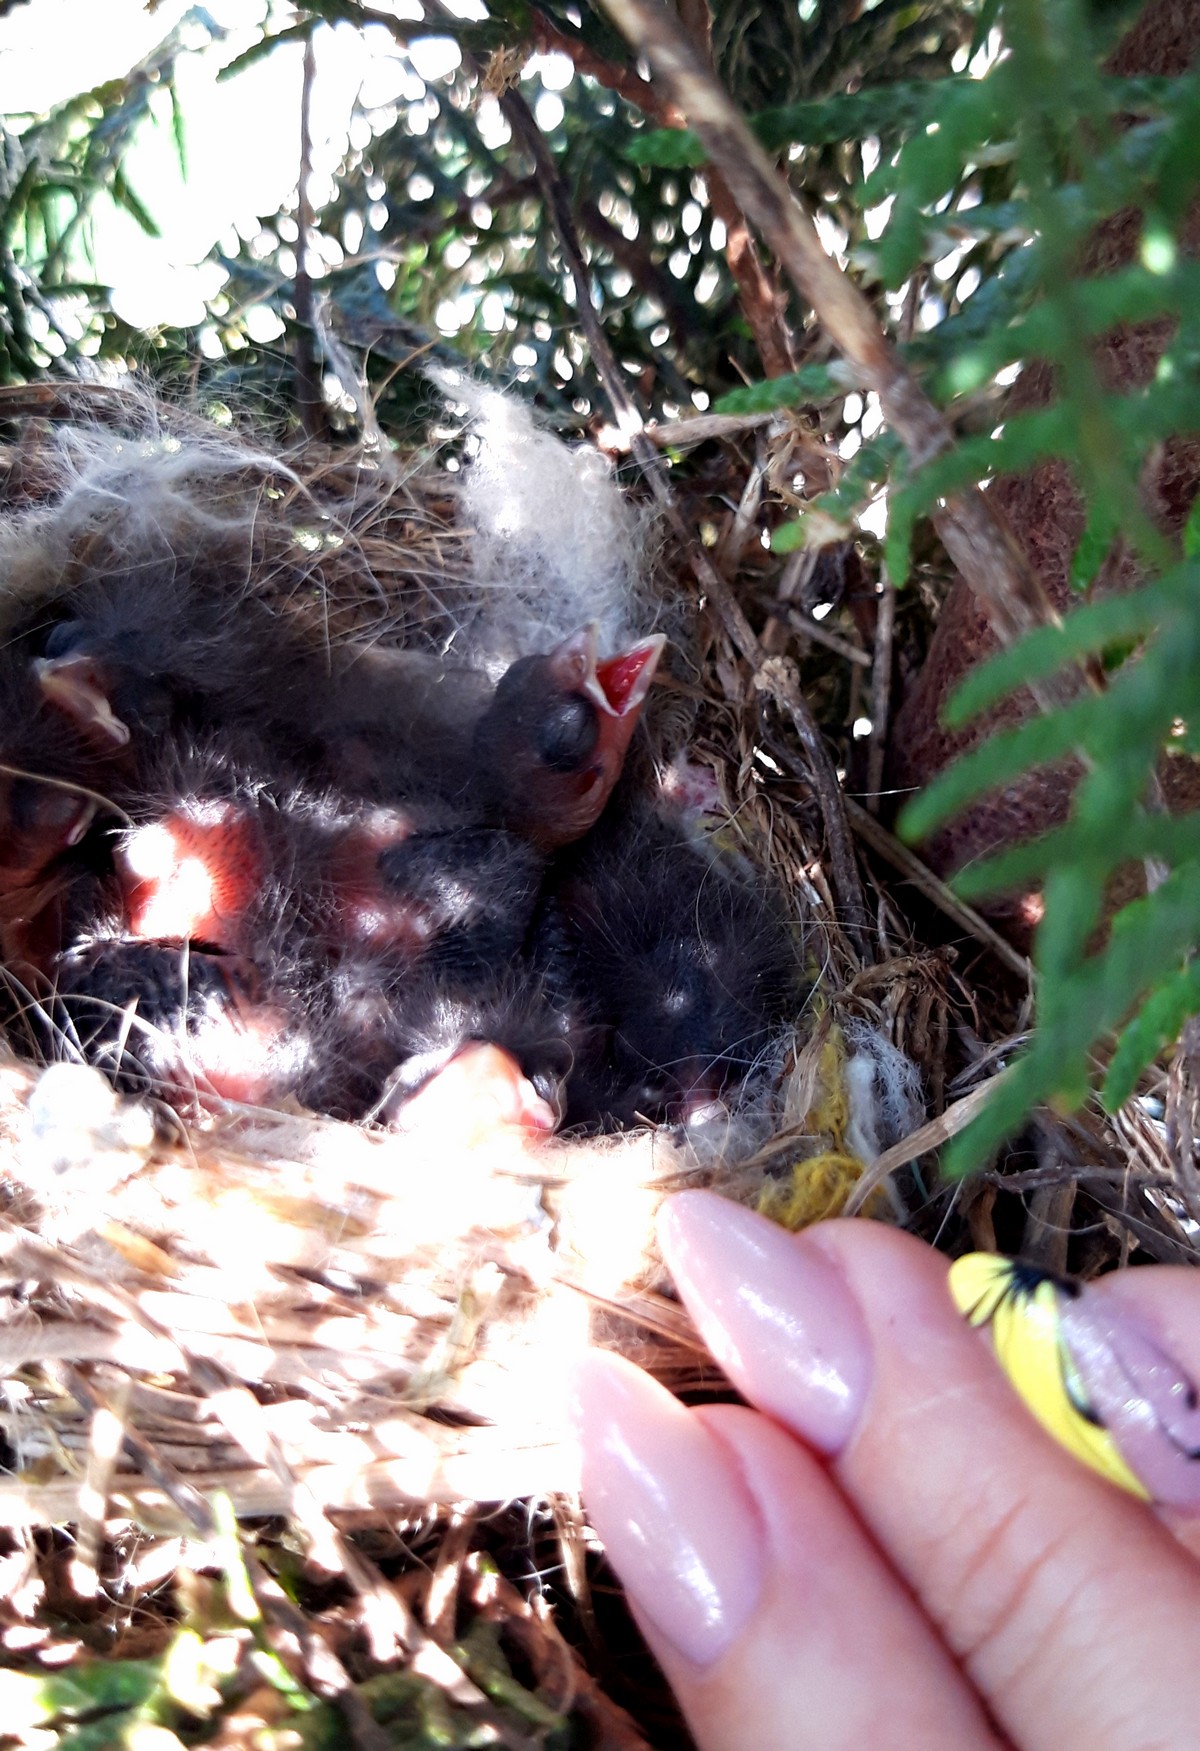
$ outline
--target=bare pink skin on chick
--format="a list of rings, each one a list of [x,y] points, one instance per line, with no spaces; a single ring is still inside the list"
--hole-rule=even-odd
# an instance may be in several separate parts
[[[343,831],[329,853],[329,887],[334,900],[331,933],[336,945],[350,943],[367,948],[416,955],[426,946],[434,930],[426,913],[405,896],[389,891],[380,873],[380,856],[409,839],[413,827],[407,815],[399,809],[381,807],[367,812]]]
[[[288,1092],[298,1070],[300,1053],[287,1012],[273,1005],[235,1000],[223,1014],[206,1017],[189,1035],[186,1047],[187,1066],[193,1071],[200,1097],[208,1089],[222,1101],[251,1105],[269,1105]]]
[[[231,801],[198,799],[158,820],[132,828],[118,847],[115,861],[125,889],[128,922],[131,935],[144,940],[198,940],[232,953],[243,945],[245,919],[258,898],[265,873],[265,851],[253,820]]]
[[[476,1040],[465,1045],[398,1111],[392,1127],[406,1134],[422,1133],[457,1147],[471,1148],[486,1144],[501,1134],[535,1144],[552,1134],[558,1119],[553,1106],[538,1094],[511,1054],[492,1044]]]

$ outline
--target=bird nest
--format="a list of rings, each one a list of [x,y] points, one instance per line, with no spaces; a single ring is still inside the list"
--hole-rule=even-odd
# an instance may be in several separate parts
[[[86,1645],[124,1653],[159,1650],[178,1633],[180,1578],[245,1566],[276,1648],[322,1646],[324,1689],[340,1694],[364,1743],[372,1731],[346,1676],[354,1646],[382,1666],[398,1654],[505,1744],[534,1743],[539,1723],[448,1657],[456,1597],[504,1622],[510,1666],[516,1637],[528,1708],[589,1709],[598,1744],[643,1742],[547,1621],[480,1559],[484,1504],[552,1500],[577,1592],[586,1538],[572,1508],[577,1459],[564,1418],[566,1370],[588,1342],[618,1347],[674,1386],[702,1393],[723,1389],[663,1278],[653,1239],[656,1206],[671,1189],[706,1184],[797,1224],[858,1205],[888,1215],[889,1173],[927,1148],[914,1058],[941,1104],[949,999],[946,957],[914,950],[886,889],[870,888],[876,940],[905,946],[873,956],[838,923],[845,910],[826,873],[823,813],[775,700],[765,699],[722,627],[688,601],[683,555],[646,513],[629,525],[652,560],[637,577],[606,524],[576,537],[610,568],[597,615],[636,613],[671,633],[673,654],[647,719],[652,763],[663,784],[696,788],[725,854],[785,895],[808,998],[775,1034],[751,1077],[699,1126],[644,1125],[607,1135],[533,1136],[499,1103],[463,1102],[448,1076],[390,1127],[329,1119],[286,1100],[265,1106],[120,1095],[66,1043],[47,1053],[27,987],[10,971],[10,1053],[0,1066],[5,1282],[3,1430],[9,1454],[0,1507],[11,1540],[4,1608],[10,1651]],[[221,448],[220,494],[255,507],[222,564],[316,643],[364,639],[433,646],[472,626],[497,647],[525,638],[530,617],[571,625],[595,580],[550,575],[544,541],[526,549],[499,510],[486,531],[464,518],[463,471],[454,445],[401,461],[380,449],[276,451],[134,396],[83,388],[12,391],[4,408],[14,436],[2,459],[9,609],[71,587],[71,562],[112,536],[111,520],[74,527],[64,555],[55,518],[94,441],[178,456],[179,517],[191,517],[188,454]],[[714,492],[697,485],[688,516],[720,533],[728,571],[747,558],[746,535],[721,507],[741,461],[733,448]],[[419,1586],[372,1560],[371,1538],[431,1539]],[[282,1549],[299,1549],[309,1591],[335,1577],[311,1620],[276,1579]],[[506,556],[520,555],[525,589],[494,607]],[[230,1538],[234,1521],[267,1526],[272,1557]],[[251,1611],[235,1632],[262,1649]],[[70,1545],[47,1543],[44,1530],[67,1527]],[[67,1630],[47,1628],[47,1599]]]

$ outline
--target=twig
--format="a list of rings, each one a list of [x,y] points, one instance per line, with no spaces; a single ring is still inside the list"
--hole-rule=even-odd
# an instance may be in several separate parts
[[[621,230],[602,214],[595,202],[584,200],[578,204],[579,219],[583,228],[600,247],[609,251],[616,262],[626,270],[639,292],[657,302],[664,314],[672,320],[678,332],[686,339],[698,318],[699,306],[683,294],[681,283],[655,263],[640,241],[626,238]]]
[[[540,10],[535,8],[532,21],[532,39],[539,52],[560,51],[570,59],[579,73],[594,79],[604,88],[614,92],[662,127],[681,129],[687,124],[676,106],[664,100],[658,89],[634,70],[610,61],[590,49],[580,36],[567,35]]]
[[[786,320],[785,299],[776,274],[764,265],[746,218],[720,169],[711,163],[704,172],[713,212],[722,223],[726,232],[725,255],[742,310],[752,333],[767,378],[774,378],[796,370],[797,362],[795,345]],[[679,0],[680,21],[710,68],[714,67],[711,44],[712,20],[708,0]]]
[[[870,924],[849,832],[842,790],[819,730],[804,701],[794,663],[784,658],[765,658],[754,677],[754,683],[789,718],[806,757],[814,789],[826,825],[834,888],[842,904],[844,924],[862,960],[873,958],[869,949]],[[829,829],[836,820],[841,830],[835,833]]]
[[[958,897],[912,852],[883,827],[867,809],[850,797],[845,797],[844,802],[847,815],[855,831],[870,847],[904,875],[944,914],[977,939],[1022,980],[1032,983],[1032,965],[985,920]]]
[[[312,167],[311,104],[315,73],[314,33],[310,28],[305,37],[300,109],[300,150],[297,197],[297,236],[294,294],[296,316],[295,365],[297,407],[306,438],[313,441],[326,435],[324,401],[315,348],[314,295],[307,259],[314,232],[314,219],[309,188]]]
[[[849,662],[860,667],[870,667],[872,662],[871,656],[858,646],[830,630],[811,616],[796,608],[788,608],[786,616],[789,626],[802,637],[825,647]]]
[[[704,414],[678,420],[653,423],[645,427],[645,436],[661,450],[685,450],[708,442],[740,437],[749,432],[772,423],[777,418],[773,412],[745,415],[730,415]],[[628,434],[620,434],[607,448],[620,453],[629,452]]]
[[[881,575],[877,610],[871,683],[871,717],[872,725],[868,757],[867,784],[867,808],[872,815],[878,815],[882,788],[889,722],[895,605],[895,591],[885,569]]]
[[[705,176],[713,213],[725,226],[725,255],[731,276],[737,289],[739,304],[750,328],[767,378],[780,377],[796,370],[797,362],[794,344],[785,319],[783,294],[762,262],[749,226],[732,192],[720,172],[711,166]]]
[[[796,369],[795,352],[783,312],[783,299],[759,257],[750,229],[719,171],[711,167],[705,172],[713,214],[723,222],[726,234],[725,255],[743,313],[750,327],[767,377],[779,376]],[[542,13],[534,11],[533,40],[539,51],[556,50],[569,56],[578,72],[593,78],[664,128],[682,129],[686,122],[676,106],[663,100],[657,88],[630,69],[599,56],[578,37],[563,32]],[[662,279],[647,258],[638,272],[627,257],[628,246],[617,229],[608,225],[593,206],[582,210],[582,221],[595,236],[599,230],[597,219],[606,227],[605,243],[643,286],[647,270]],[[679,308],[678,298],[665,299],[661,288],[653,291],[666,310]]]

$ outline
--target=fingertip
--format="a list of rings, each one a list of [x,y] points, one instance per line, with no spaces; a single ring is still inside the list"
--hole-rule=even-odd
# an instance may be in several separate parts
[[[631,1363],[609,1353],[592,1352],[577,1365],[573,1385],[572,1418],[580,1450],[584,1503],[638,1614],[655,1631],[655,1639],[698,1669],[712,1664],[736,1638],[757,1604],[763,1580],[764,1550],[762,1524],[731,1455],[677,1399]]]
[[[749,1400],[826,1454],[839,1452],[861,1417],[871,1375],[871,1353],[864,1321],[837,1267],[805,1236],[794,1235],[754,1212],[708,1191],[683,1192],[668,1200],[658,1220],[662,1251],[686,1304],[710,1350]]]

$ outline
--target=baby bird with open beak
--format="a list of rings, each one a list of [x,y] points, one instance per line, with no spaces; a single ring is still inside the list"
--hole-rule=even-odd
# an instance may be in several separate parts
[[[661,635],[636,641],[609,658],[599,660],[597,627],[589,624],[545,653],[520,656],[493,685],[479,668],[403,649],[344,653],[337,685],[330,687],[325,715],[309,730],[321,744],[321,766],[329,782],[377,802],[443,802],[453,807],[463,824],[491,825],[516,833],[543,853],[579,839],[598,820],[620,773],[666,641]]]
[[[547,654],[521,657],[504,673],[474,732],[473,749],[481,795],[490,813],[545,852],[579,840],[598,821],[618,779],[666,640],[660,635],[641,640],[607,660],[597,661],[598,630],[593,622]]]

